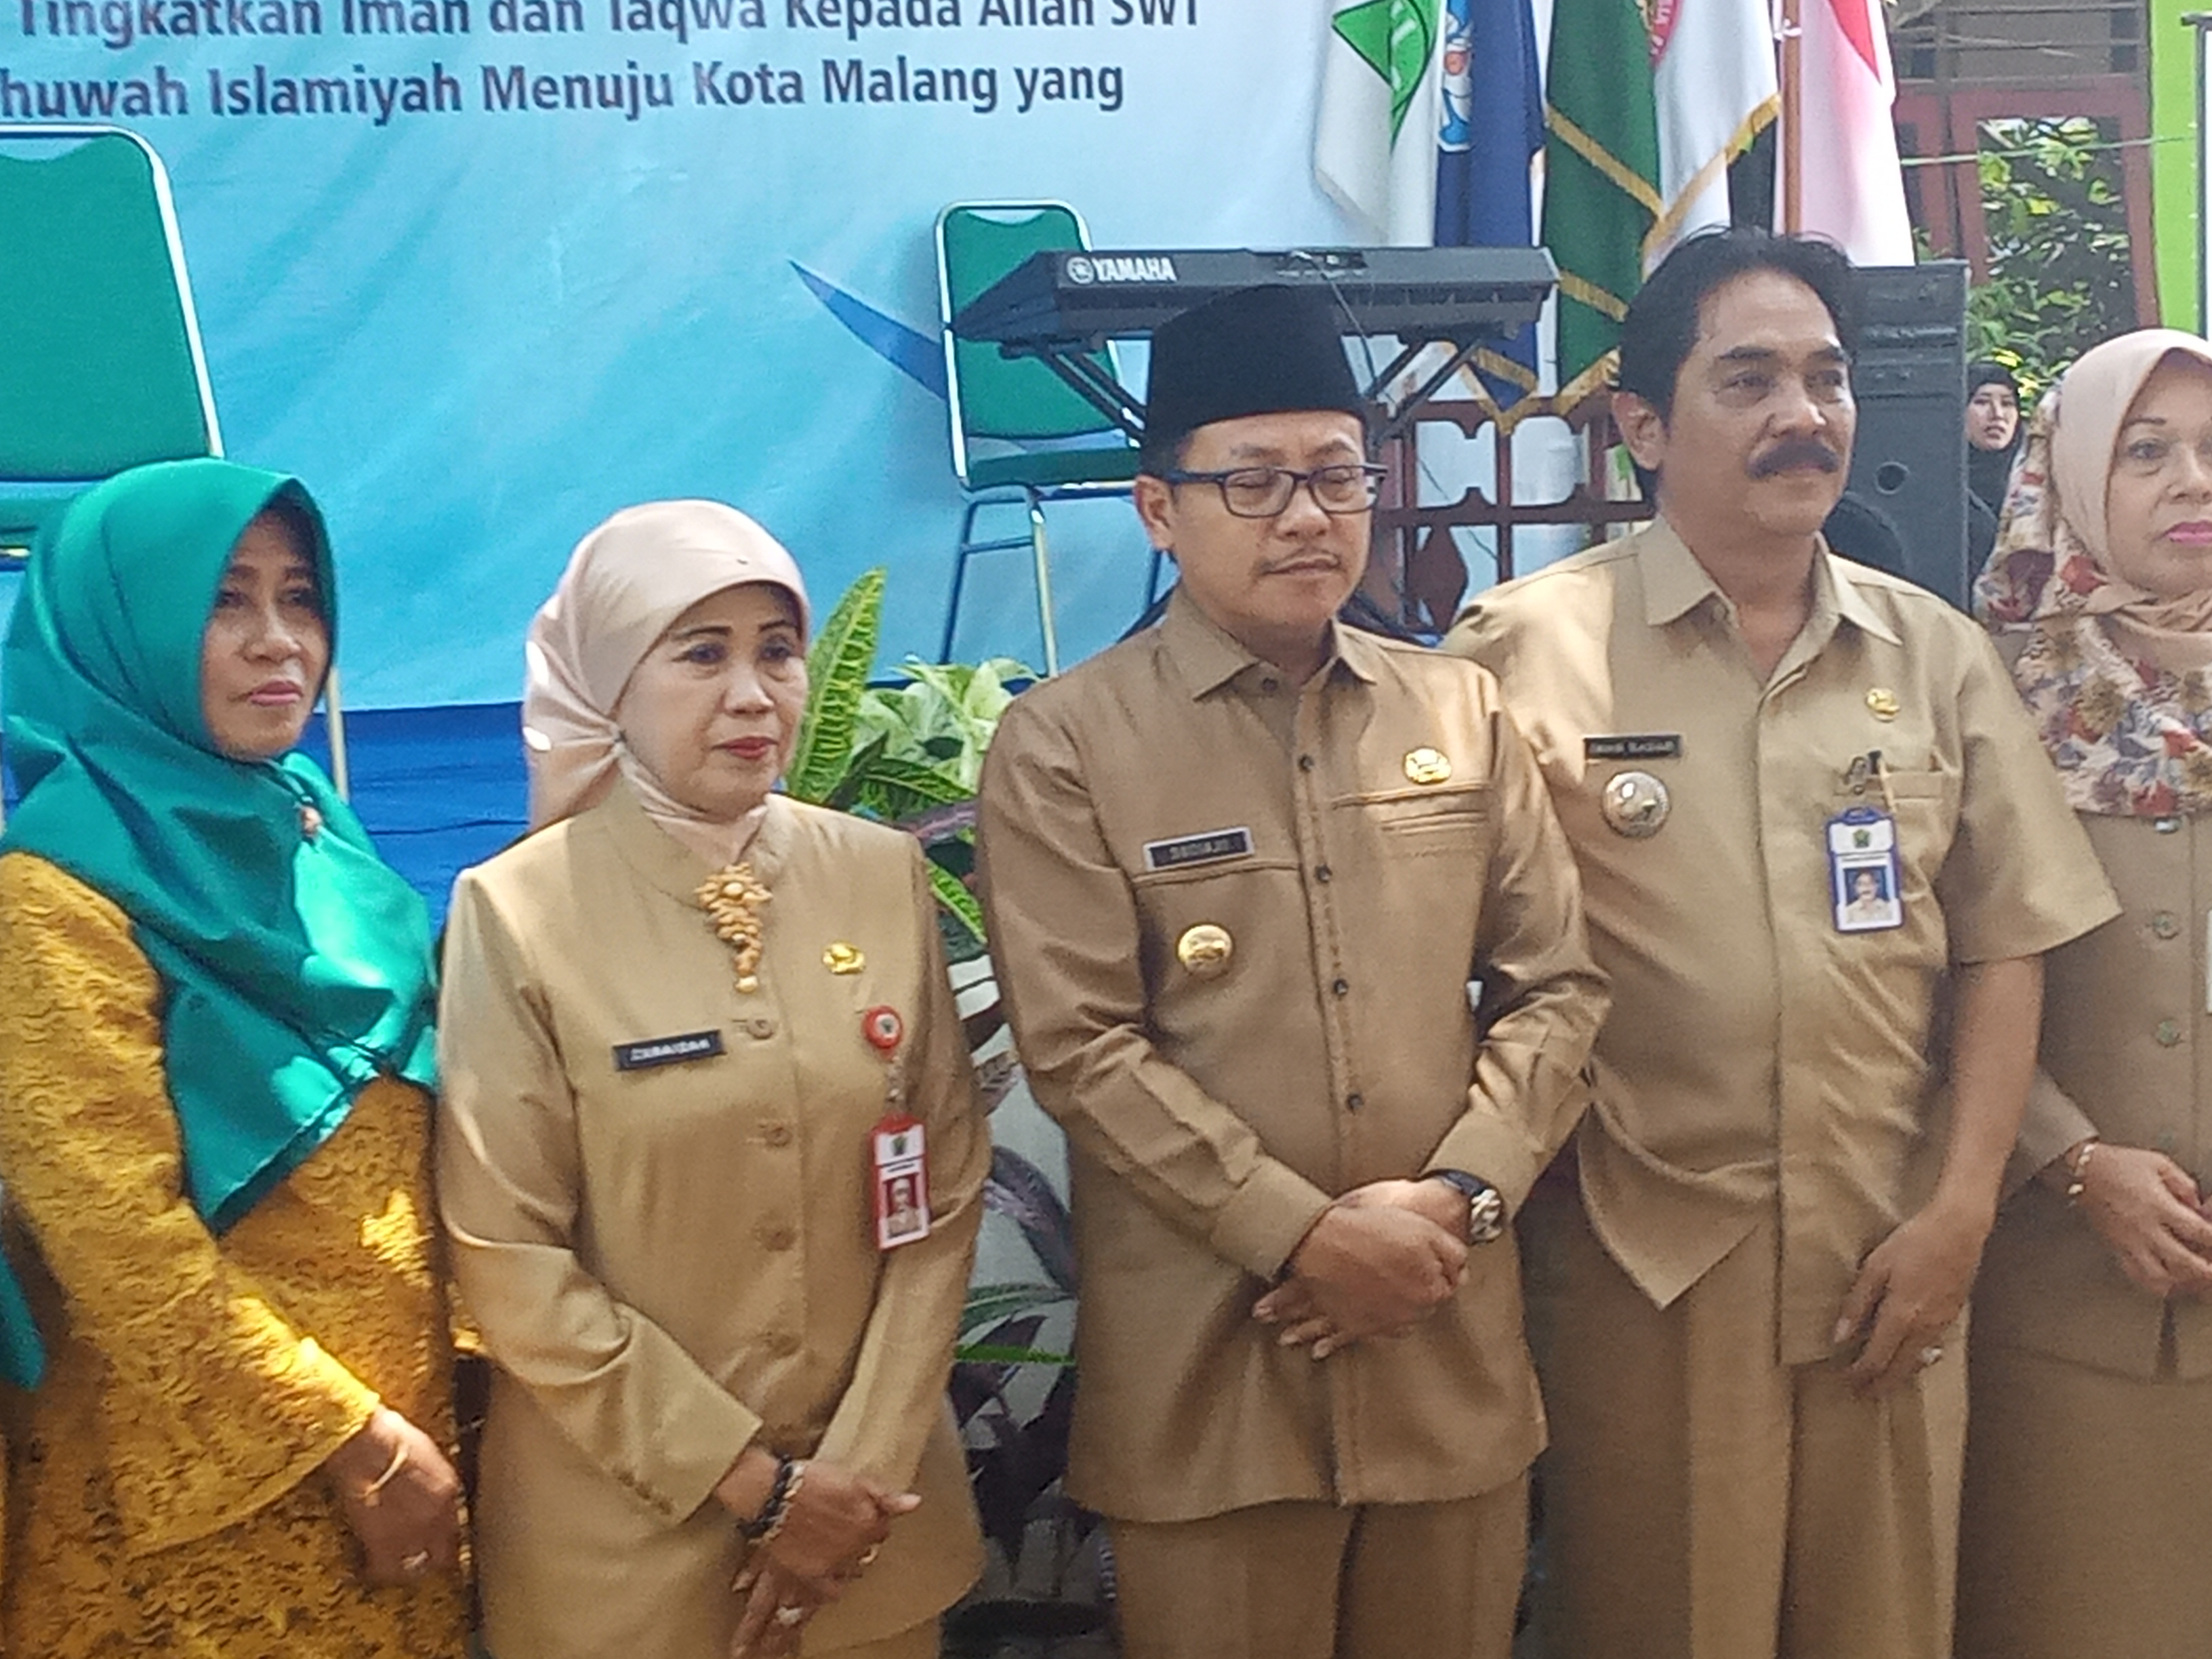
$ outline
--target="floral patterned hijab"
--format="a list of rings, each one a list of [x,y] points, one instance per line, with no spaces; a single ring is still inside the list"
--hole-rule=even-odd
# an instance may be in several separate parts
[[[2212,368],[2212,344],[2177,330],[2142,330],[2100,344],[2080,358],[2039,407],[2011,488],[1995,553],[1975,586],[1975,612],[2002,642],[2019,642],[2013,676],[2076,811],[2117,816],[2156,816],[2212,811],[2212,589],[2165,599],[2119,577],[2110,559],[2106,523],[2108,484],[2121,426],[2154,370],[2171,356],[2187,356]]]

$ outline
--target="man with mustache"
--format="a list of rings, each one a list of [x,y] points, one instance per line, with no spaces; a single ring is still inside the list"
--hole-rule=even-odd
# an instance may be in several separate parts
[[[1614,418],[1659,512],[1652,526],[1478,598],[1446,643],[1494,669],[1535,750],[1583,874],[1594,951],[1615,994],[1572,1166],[1523,1216],[1536,1348],[1555,1440],[1545,1465],[1547,1644],[1560,1659],[1935,1659],[1948,1655],[1965,1398],[1963,1317],[2034,1066],[2043,952],[2103,922],[2116,907],[1982,630],[1927,592],[1830,554],[1819,531],[1843,486],[1853,435],[1854,271],[1831,246],[1734,230],[1683,244],[1647,280],[1624,320]],[[1845,916],[1853,877],[1874,865],[1899,915],[1869,927]]]
[[[1523,1565],[1528,1468],[1545,1431],[1522,1328],[1516,1245],[1503,1223],[1571,1127],[1604,994],[1587,956],[1574,868],[1533,759],[1481,669],[1340,626],[1334,617],[1364,569],[1376,476],[1332,301],[1315,291],[1262,287],[1200,306],[1154,337],[1138,512],[1152,540],[1176,557],[1181,582],[1159,624],[1016,701],[1000,726],[982,776],[981,843],[992,945],[1018,1048],[1039,1102],[1067,1131],[1082,1283],[1069,1494],[1109,1517],[1128,1659],[1506,1659]]]

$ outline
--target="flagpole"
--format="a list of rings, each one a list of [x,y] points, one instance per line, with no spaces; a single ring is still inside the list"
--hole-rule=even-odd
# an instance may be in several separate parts
[[[2197,187],[2197,330],[2200,334],[2212,331],[2212,270],[2208,270],[2206,255],[2208,228],[2212,228],[2212,178],[2208,178],[2206,143],[2200,129],[2198,145]],[[2179,21],[2192,29],[2196,40],[2194,54],[2196,113],[2200,127],[2207,106],[2207,30],[2212,28],[2212,12],[2184,13]]]
[[[1802,40],[1800,0],[1782,0],[1779,82],[1781,105],[1783,225],[1785,233],[1795,234],[1801,230],[1803,218],[1800,112],[1802,102]]]

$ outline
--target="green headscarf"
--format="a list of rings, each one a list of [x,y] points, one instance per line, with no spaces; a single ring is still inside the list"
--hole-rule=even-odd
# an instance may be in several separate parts
[[[162,982],[166,1076],[179,1124],[187,1195],[214,1233],[228,1230],[332,1135],[362,1086],[385,1073],[428,1086],[434,1079],[434,973],[428,915],[419,897],[375,853],[360,823],[314,763],[295,753],[271,762],[238,762],[218,752],[201,713],[202,638],[234,544],[256,515],[282,502],[310,532],[325,618],[336,641],[334,572],[320,514],[296,479],[216,459],[197,459],[138,467],[88,489],[44,532],[33,552],[0,662],[4,687],[6,755],[22,795],[0,848],[33,853],[73,874],[122,908]],[[26,1387],[36,1383],[44,1356],[15,1284],[0,1285],[0,1367]],[[320,814],[320,830],[309,836],[303,806]]]

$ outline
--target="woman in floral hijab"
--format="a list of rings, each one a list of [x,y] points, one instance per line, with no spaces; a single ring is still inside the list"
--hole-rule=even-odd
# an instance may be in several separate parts
[[[2039,410],[1977,599],[2124,909],[2123,915],[2048,958],[2040,1065],[2014,1166],[2019,1187],[1999,1216],[1976,1291],[1957,1650],[1961,1659],[2089,1659],[2201,1651],[2212,1620],[2212,1233],[2202,1180],[2212,1169],[2212,1071],[2197,1053],[2212,1042],[2206,916],[2212,912],[2212,349],[2196,336],[2155,329],[2120,337],[2084,355]]]

